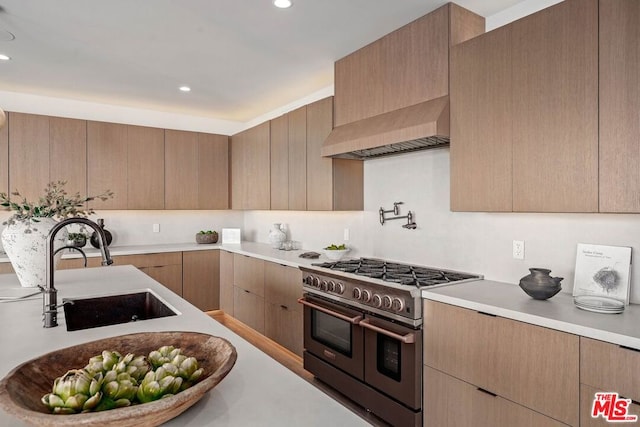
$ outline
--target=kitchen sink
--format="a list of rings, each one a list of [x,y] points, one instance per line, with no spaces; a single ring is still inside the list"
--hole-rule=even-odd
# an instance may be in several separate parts
[[[63,298],[64,312],[68,331],[74,331],[112,325],[178,315],[175,311],[150,291],[143,291],[134,293],[85,298]]]

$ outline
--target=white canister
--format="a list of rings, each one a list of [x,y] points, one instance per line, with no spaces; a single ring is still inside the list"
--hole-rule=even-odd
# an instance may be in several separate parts
[[[273,223],[273,229],[269,233],[269,242],[272,248],[279,249],[281,248],[283,243],[286,239],[286,233],[281,230],[281,223]]]

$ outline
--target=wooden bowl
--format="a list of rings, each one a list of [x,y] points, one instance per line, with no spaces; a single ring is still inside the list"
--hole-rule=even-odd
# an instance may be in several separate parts
[[[207,334],[192,332],[149,332],[117,336],[61,349],[44,355],[26,362],[12,370],[0,383],[0,406],[8,413],[31,425],[44,426],[157,426],[175,417],[193,405],[224,378],[234,365],[237,357],[236,349],[225,339]],[[83,368],[91,357],[100,354],[102,350],[114,350],[123,354],[130,353],[145,355],[163,345],[170,345],[181,348],[183,353],[196,358],[199,365],[204,371],[200,381],[191,387],[173,396],[152,402],[99,412],[84,413],[67,415],[53,415],[41,402],[41,397],[50,392],[55,378],[63,375],[70,369]]]

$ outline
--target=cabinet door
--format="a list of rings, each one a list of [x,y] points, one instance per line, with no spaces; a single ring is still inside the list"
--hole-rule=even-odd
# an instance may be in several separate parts
[[[183,297],[192,304],[204,311],[215,310],[219,308],[220,286],[219,250],[208,250],[206,251],[197,251],[183,252]]]
[[[513,139],[513,211],[530,212],[597,212],[598,207],[598,0],[567,0],[511,24],[512,36],[513,104],[512,111],[514,131]]]
[[[382,39],[383,47],[384,82],[383,93],[384,113],[447,95],[449,91],[449,6],[443,6],[432,12],[389,34]]]
[[[512,177],[511,54],[510,25],[498,29],[452,48],[451,55],[451,132],[450,145],[451,179],[450,202],[452,211],[512,211]]]
[[[264,261],[259,259],[237,254],[234,254],[234,286],[247,290],[261,297],[264,297],[265,265]]]
[[[132,265],[138,268],[147,267],[152,267],[170,265],[182,265],[182,252],[166,252],[164,253],[145,254],[133,255],[121,255],[113,257],[114,265]]]
[[[281,305],[288,309],[296,309],[298,306],[297,300],[302,297],[303,292],[302,287],[302,272],[298,268],[290,267],[270,262],[264,262],[264,294],[267,301],[279,306]]]
[[[231,146],[231,159],[232,169],[231,173],[232,191],[232,209],[261,209],[266,210],[270,208],[270,123],[266,122],[232,136]]]
[[[3,127],[0,127],[0,193],[9,193],[9,175],[8,164],[9,160],[8,141],[8,125],[6,122]],[[11,113],[6,113],[8,117]]]
[[[321,149],[324,141],[328,136],[333,128],[333,97],[329,97],[307,105],[307,133],[306,137],[307,145],[307,165],[306,169],[307,201],[307,209],[329,211],[333,209],[333,194],[334,190],[333,169],[333,159],[321,156]]]
[[[111,190],[114,194],[113,198],[106,201],[95,201],[90,203],[90,207],[98,209],[127,209],[128,196],[127,125],[90,121],[87,124],[87,172],[88,194],[93,195],[100,194],[107,190]]]
[[[165,209],[197,209],[198,203],[198,134],[194,132],[171,130],[165,130]]]
[[[234,316],[234,309],[233,305],[234,301],[234,293],[233,289],[234,277],[234,254],[226,251],[220,250],[220,309],[230,316]]]
[[[164,209],[164,186],[165,166],[164,129],[136,126],[127,126],[128,175],[128,196],[127,209]]]
[[[272,120],[270,126],[270,180],[271,196],[270,206],[272,210],[285,210],[289,209],[289,128],[288,123],[289,115],[285,114]]]
[[[10,113],[8,122],[9,134],[9,185],[10,191],[18,191],[28,200],[37,201],[42,194],[50,176],[49,163],[50,152],[49,147],[49,117],[38,115],[19,113]]]
[[[288,210],[307,210],[307,184],[306,180],[307,170],[307,108],[304,106],[287,114],[288,120],[288,205]]]
[[[50,181],[67,181],[66,190],[70,195],[78,193],[82,196],[87,196],[87,122],[83,120],[55,117],[50,117],[49,122],[50,168]]]
[[[198,133],[198,209],[209,209],[213,210],[229,208],[229,137],[225,135]]]
[[[269,338],[301,357],[303,353],[303,312],[286,306],[265,302],[265,335]]]
[[[580,384],[580,427],[612,426],[612,422],[608,422],[605,418],[601,416],[594,418],[592,416],[593,403],[597,392],[617,392],[617,390],[604,387],[594,387],[584,384]],[[628,408],[628,415],[636,415],[640,420],[640,405],[635,400]],[[619,393],[620,397],[629,398],[627,397]]]
[[[14,274],[15,272],[10,262],[6,262],[4,263],[0,263],[0,274]]]
[[[264,298],[244,289],[234,287],[234,317],[238,320],[260,333],[264,335],[265,331],[265,307]]]
[[[506,426],[531,427],[560,427],[565,425],[555,420],[498,396],[493,395],[474,386],[431,368],[424,366],[424,405],[423,426],[428,427],[483,427]]]
[[[549,329],[426,300],[424,307],[424,363],[430,366],[534,410],[571,425],[578,424],[579,407],[579,342],[577,336]],[[543,387],[545,392],[539,393]]]
[[[339,60],[335,64],[335,127],[383,113],[383,72],[382,61],[383,47],[381,41],[376,41]]]
[[[636,0],[600,0],[599,33],[600,38],[599,51],[599,136],[600,212],[640,212],[640,138],[640,121],[637,116],[640,109],[640,23],[640,3]]]
[[[182,266],[182,265],[167,265],[163,266],[144,267],[140,269],[152,278],[160,283],[178,295],[183,296]]]

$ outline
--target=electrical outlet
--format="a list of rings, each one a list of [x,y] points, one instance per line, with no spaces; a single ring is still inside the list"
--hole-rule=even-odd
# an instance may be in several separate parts
[[[525,242],[523,241],[514,240],[513,243],[513,258],[516,259],[520,260],[524,260],[525,256]]]
[[[349,241],[350,237],[350,231],[347,227],[346,229],[345,227],[343,235],[343,240],[345,241]]]
[[[160,231],[160,224],[153,224],[153,232],[155,233],[159,233]]]

